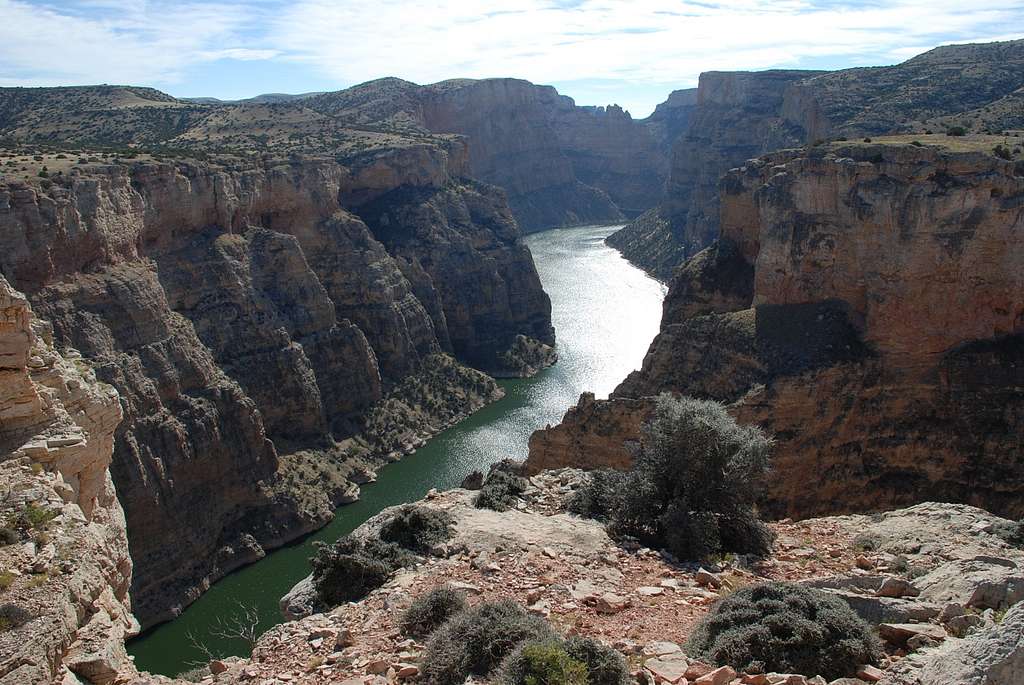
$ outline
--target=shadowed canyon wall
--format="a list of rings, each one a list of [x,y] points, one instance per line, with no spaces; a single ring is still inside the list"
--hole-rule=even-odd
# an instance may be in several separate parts
[[[116,432],[111,469],[127,516],[135,574],[132,589],[136,613],[145,624],[169,617],[225,572],[263,556],[264,550],[326,523],[334,507],[357,496],[359,482],[385,460],[394,458],[501,394],[491,378],[461,363],[501,375],[516,375],[524,338],[541,351],[554,342],[547,297],[500,190],[466,178],[465,147],[458,143],[390,148],[344,166],[333,160],[295,159],[235,167],[179,163],[88,166],[46,188],[13,182],[0,187],[0,270],[27,295],[39,315],[52,322],[56,345],[77,348],[100,379],[118,389],[125,418]]]

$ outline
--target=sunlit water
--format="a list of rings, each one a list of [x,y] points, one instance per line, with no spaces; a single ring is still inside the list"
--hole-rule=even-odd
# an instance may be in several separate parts
[[[559,421],[567,408],[575,404],[581,392],[592,391],[599,397],[607,396],[628,372],[638,367],[659,326],[664,287],[624,260],[616,251],[604,245],[603,239],[619,226],[591,226],[547,231],[527,236],[545,290],[551,296],[559,362],[532,379],[501,381],[507,396],[433,439],[414,454],[381,470],[377,482],[363,486],[361,501],[340,508],[331,524],[304,540],[270,553],[267,557],[222,579],[174,621],[160,625],[128,644],[140,669],[172,676],[206,660],[194,646],[192,636],[217,656],[248,654],[248,645],[216,636],[219,621],[238,614],[240,606],[256,607],[263,630],[281,621],[277,600],[308,573],[313,541],[334,541],[386,507],[422,498],[430,488],[453,488],[473,469],[481,470],[504,457],[526,458],[528,438],[534,430]]]

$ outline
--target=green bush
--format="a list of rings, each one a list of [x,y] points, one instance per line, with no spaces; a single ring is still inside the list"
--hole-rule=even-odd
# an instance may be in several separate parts
[[[431,636],[420,659],[421,671],[426,682],[432,685],[461,685],[468,675],[484,676],[493,671],[518,644],[526,640],[547,641],[556,637],[550,626],[541,618],[531,615],[520,605],[509,600],[482,604],[459,613],[439,627]]]
[[[881,654],[879,644],[870,627],[842,600],[825,592],[790,583],[768,583],[743,588],[719,601],[691,634],[686,650],[687,654],[721,665],[728,665],[739,670],[754,666],[770,671],[820,675],[830,680],[854,675],[859,664],[877,662]]]
[[[27,623],[35,618],[33,614],[26,609],[13,603],[0,604],[0,632],[17,628]]]
[[[417,597],[403,614],[400,623],[401,634],[414,637],[427,637],[451,617],[465,610],[467,606],[464,594],[444,584]]]
[[[452,517],[447,511],[412,505],[408,505],[401,508],[397,514],[384,524],[380,532],[380,538],[386,542],[392,542],[406,549],[422,554],[428,554],[433,546],[447,541],[451,536],[451,526],[455,523]]]
[[[521,643],[502,663],[497,680],[505,685],[589,685],[586,665],[568,654],[562,640],[554,639],[546,641],[530,641]]]
[[[524,478],[504,470],[493,470],[488,476],[475,499],[474,503],[477,508],[486,508],[501,512],[506,511],[514,507],[517,499],[528,487],[528,481]]]
[[[361,599],[373,590],[383,585],[398,568],[412,564],[416,558],[396,544],[375,539],[363,540],[346,535],[331,545],[317,543],[314,557],[310,560],[313,572],[313,584],[321,601],[330,606]]]
[[[589,685],[629,685],[632,679],[629,666],[620,652],[592,638],[573,636],[566,641],[566,650],[570,657],[583,663],[587,669]]]
[[[772,440],[756,427],[738,425],[719,403],[688,398],[675,398],[667,394],[659,397],[651,420],[644,428],[640,448],[632,468],[622,476],[597,475],[574,502],[576,511],[588,510],[591,517],[608,519],[612,534],[633,537],[650,546],[663,547],[680,559],[699,559],[727,552],[764,555],[770,551],[773,534],[756,516],[755,504],[768,471]]]
[[[573,494],[567,503],[567,510],[571,513],[584,517],[603,521],[607,521],[611,512],[617,510],[620,505],[627,475],[623,472],[610,469],[599,469],[589,473],[588,478]]]
[[[949,136],[964,136],[967,132],[965,127],[961,126],[952,126],[947,129],[946,134]]]

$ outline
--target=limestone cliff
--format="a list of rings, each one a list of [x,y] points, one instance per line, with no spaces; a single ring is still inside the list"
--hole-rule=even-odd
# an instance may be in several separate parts
[[[928,499],[971,502],[1015,517],[1022,515],[1019,441],[1024,394],[1024,274],[1019,267],[1024,254],[1024,179],[1019,166],[989,154],[992,140],[975,141],[977,150],[944,148],[946,137],[933,136],[920,143],[840,144],[769,155],[728,173],[721,183],[721,239],[685,264],[670,288],[661,329],[640,369],[623,382],[605,408],[588,402],[567,414],[564,423],[532,437],[530,462],[539,467],[556,464],[619,465],[648,407],[638,399],[669,391],[722,400],[741,421],[759,423],[777,436],[775,472],[767,503],[779,515],[805,516],[826,511],[873,509]],[[620,449],[590,457],[585,445],[603,431]],[[616,416],[614,425],[595,419],[601,415]]]
[[[626,257],[662,280],[669,280],[676,266],[711,242],[717,236],[717,186],[720,175],[741,161],[775,149],[793,146],[802,142],[802,132],[779,116],[786,87],[814,72],[798,71],[767,71],[762,72],[709,72],[701,74],[696,95],[696,106],[672,149],[672,163],[664,201],[625,228],[609,237],[608,244],[621,250]]]
[[[309,156],[244,163],[147,162],[78,166],[53,182],[0,185],[0,271],[25,292],[38,313],[52,322],[57,348],[78,348],[100,379],[118,388],[125,419],[116,433],[112,471],[126,513],[135,572],[133,586],[136,613],[145,624],[170,617],[226,572],[329,520],[335,507],[358,496],[357,475],[414,449],[430,436],[501,394],[493,380],[476,369],[514,375],[522,337],[539,347],[554,344],[549,302],[499,189],[465,178],[465,146],[454,138],[361,151],[343,163]]]
[[[7,685],[47,685],[73,673],[86,682],[104,684],[135,673],[124,649],[124,638],[139,629],[132,615],[128,592],[132,571],[124,515],[109,474],[115,431],[122,417],[117,391],[98,380],[91,367],[73,350],[57,353],[49,324],[34,317],[26,299],[0,275],[0,484],[0,521],[5,526],[0,544],[0,571],[4,579],[0,594],[8,623],[0,633],[0,683]],[[11,606],[25,614],[13,621]]]
[[[686,96],[679,96],[649,120],[635,120],[619,107],[580,107],[553,88],[518,79],[497,78],[480,80],[458,79],[422,86],[397,79],[383,79],[310,99],[309,107],[352,124],[383,121],[397,131],[416,130],[464,135],[469,143],[469,168],[473,176],[504,188],[517,221],[525,232],[556,226],[622,220],[623,212],[634,215],[652,206],[660,199],[668,169],[669,140],[686,116]]]
[[[710,244],[719,235],[718,179],[726,170],[760,154],[822,140],[882,135],[887,133],[939,131],[970,121],[973,132],[999,132],[1024,125],[1019,104],[1020,90],[1024,85],[1024,40],[997,43],[945,46],[890,67],[858,68],[826,73],[806,71],[712,72],[701,74],[695,106],[673,148],[670,174],[663,202],[608,239],[609,244],[620,249],[627,258],[666,282],[686,259]]]

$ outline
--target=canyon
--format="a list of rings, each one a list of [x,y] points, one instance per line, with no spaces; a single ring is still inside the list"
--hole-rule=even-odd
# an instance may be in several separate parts
[[[225,575],[326,524],[377,472],[504,395],[503,380],[533,377],[558,360],[552,305],[523,234],[557,226],[634,221],[606,241],[668,287],[659,331],[642,362],[606,399],[586,391],[562,419],[530,436],[526,491],[504,515],[472,509],[466,491],[429,492],[424,503],[456,512],[461,545],[429,557],[362,602],[285,623],[258,640],[251,659],[213,660],[203,682],[397,680],[417,645],[395,645],[387,617],[410,600],[406,591],[450,576],[489,595],[528,594],[533,613],[559,613],[614,640],[618,625],[597,605],[626,574],[640,598],[621,607],[696,620],[723,591],[699,590],[701,572],[646,548],[614,544],[603,526],[564,513],[586,470],[630,468],[658,397],[665,393],[717,400],[740,424],[756,424],[775,437],[773,469],[759,506],[780,537],[757,573],[728,558],[720,566],[737,580],[792,578],[853,596],[867,570],[898,574],[899,559],[926,562],[935,602],[974,601],[977,587],[944,595],[959,565],[982,564],[978,588],[998,576],[1003,599],[984,605],[978,638],[998,643],[1021,628],[1019,550],[992,532],[1024,516],[1020,439],[1024,422],[1024,155],[1020,149],[1024,41],[942,47],[895,66],[834,71],[705,72],[696,89],[677,90],[646,120],[616,107],[581,107],[553,88],[515,79],[457,79],[424,86],[389,77],[336,92],[228,103],[180,100],[152,89],[123,86],[0,89],[0,477],[3,519],[47,518],[0,551],[11,578],[1,593],[31,612],[32,640],[20,624],[0,631],[0,683],[161,683],[168,679],[137,672],[124,640],[176,615]],[[926,652],[919,666],[903,652],[886,659],[887,674],[900,684],[943,682],[946,652]],[[855,533],[868,527],[886,538],[871,557],[851,554]],[[956,636],[939,648],[967,663],[979,645]],[[336,624],[353,618],[361,644],[345,654]],[[956,550],[944,555],[935,548],[951,520]],[[636,677],[685,685],[640,664]],[[945,631],[928,605],[923,622]]]
[[[727,173],[721,181],[721,237],[679,269],[666,297],[661,328],[642,365],[604,402],[585,395],[560,424],[532,435],[528,463],[533,471],[561,466],[624,468],[658,393],[674,392],[723,401],[738,421],[765,426],[776,438],[774,469],[763,506],[775,516],[805,517],[827,513],[884,509],[928,499],[966,502],[1013,517],[1024,515],[1019,496],[1024,337],[1024,280],[1019,265],[1024,253],[1024,167],[988,153],[999,138],[957,143],[944,136],[919,136],[853,144],[841,142],[765,155]]]
[[[496,374],[518,374],[522,346],[541,355],[532,368],[550,363],[550,305],[500,192],[461,176],[464,146],[392,148],[374,164],[354,172],[330,159],[274,162],[231,170],[207,164],[97,165],[68,174],[64,185],[7,184],[2,191],[3,271],[52,325],[59,345],[79,349],[101,379],[119,389],[126,417],[117,432],[112,469],[130,523],[137,616],[145,623],[168,618],[222,574],[329,520],[336,506],[357,496],[360,479],[501,394],[493,380],[465,363]],[[352,195],[365,220],[340,205]]]

